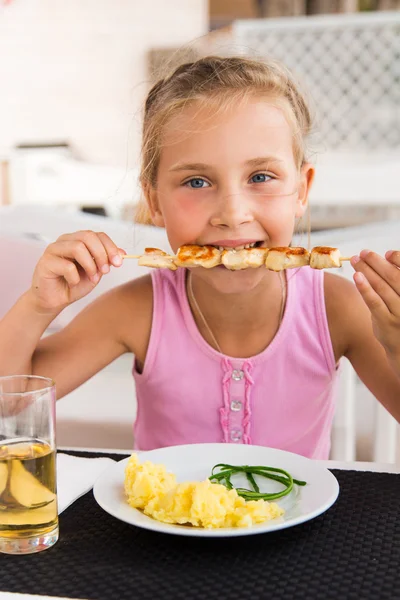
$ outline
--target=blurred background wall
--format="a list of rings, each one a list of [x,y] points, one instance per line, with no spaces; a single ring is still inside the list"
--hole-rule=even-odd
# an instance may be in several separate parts
[[[314,99],[317,127],[311,155],[319,167],[311,196],[311,224],[313,229],[354,225],[373,221],[400,217],[400,188],[397,175],[400,163],[400,10],[400,0],[167,0],[0,0],[0,204],[38,205],[95,211],[131,221],[141,194],[137,184],[143,103],[150,86],[161,76],[179,64],[211,53],[225,55],[235,53],[273,56],[284,61],[304,83]]]
[[[13,0],[4,5],[0,11],[0,155],[7,155],[13,146],[20,143],[28,143],[68,141],[82,160],[104,164],[126,166],[128,143],[133,163],[137,155],[140,136],[142,103],[148,88],[148,51],[154,47],[181,46],[208,32],[209,23],[207,0]]]

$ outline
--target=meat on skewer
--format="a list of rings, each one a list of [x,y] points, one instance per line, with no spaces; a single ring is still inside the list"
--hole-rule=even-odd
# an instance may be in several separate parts
[[[139,256],[138,265],[141,266],[161,268],[167,268],[171,270],[177,270],[177,266],[175,263],[174,257],[169,255],[165,252],[159,249],[155,248],[146,248],[144,255]]]
[[[201,266],[205,268],[211,268],[221,264],[221,253],[219,249],[213,246],[207,245],[203,246],[193,245],[184,245],[178,249],[178,251],[174,261],[177,266],[184,267],[194,267]]]
[[[275,271],[281,271],[287,269],[300,267],[310,265],[310,254],[306,249],[299,247],[276,247],[274,248],[270,248],[266,258],[265,265],[267,269]]]
[[[239,270],[249,268],[257,268],[264,265],[268,251],[268,248],[255,247],[250,248],[246,248],[239,250],[223,250],[221,254],[221,262],[227,268],[231,270]]]
[[[268,270],[278,271],[305,266],[309,266],[316,269],[335,268],[341,267],[343,261],[350,260],[350,257],[342,257],[338,248],[320,246],[313,248],[310,252],[300,247],[284,247],[266,248],[254,247],[237,250],[233,249],[220,250],[213,246],[186,245],[179,248],[176,256],[169,255],[163,251],[155,248],[145,248],[145,255],[126,255],[122,258],[137,258],[140,266],[160,268],[168,268],[175,271],[178,266],[185,267],[196,267],[211,268],[220,264],[231,270],[240,270],[248,268],[257,268],[264,265]]]
[[[341,267],[341,261],[346,260],[344,257],[341,257],[340,252],[337,248],[325,247],[318,246],[312,249],[310,259],[310,267],[317,269],[320,269],[336,267]]]

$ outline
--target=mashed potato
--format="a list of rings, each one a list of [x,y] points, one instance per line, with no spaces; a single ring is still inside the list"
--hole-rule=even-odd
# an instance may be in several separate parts
[[[128,503],[135,508],[145,509],[149,502],[156,498],[161,497],[177,486],[176,478],[174,474],[167,473],[164,465],[160,465],[154,464],[149,461],[140,464],[137,455],[133,454],[129,460],[125,472],[125,491],[128,498]]]
[[[165,466],[147,461],[140,464],[137,455],[133,454],[129,459],[125,472],[125,491],[128,502],[132,507],[142,509],[145,514],[165,523],[188,524],[198,527],[211,528],[234,527],[247,527],[276,518],[284,514],[284,510],[275,503],[261,500],[247,502],[237,494],[235,489],[229,490],[221,484],[211,483],[208,479],[200,482],[186,482],[177,484],[175,475],[167,472]]]

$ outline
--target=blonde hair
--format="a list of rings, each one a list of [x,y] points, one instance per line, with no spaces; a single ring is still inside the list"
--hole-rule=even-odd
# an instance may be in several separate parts
[[[242,57],[223,57],[208,56],[199,60],[181,65],[169,76],[158,81],[149,92],[145,104],[142,143],[142,154],[140,181],[143,188],[156,185],[158,167],[162,145],[162,134],[167,123],[180,111],[191,103],[213,99],[217,99],[222,108],[235,101],[253,96],[266,96],[271,100],[277,102],[285,111],[287,117],[293,128],[294,154],[296,162],[299,167],[304,163],[306,151],[305,143],[312,126],[311,113],[304,95],[288,69],[276,60],[260,60]],[[135,217],[136,222],[145,223],[152,223],[150,214],[146,201],[142,199]]]

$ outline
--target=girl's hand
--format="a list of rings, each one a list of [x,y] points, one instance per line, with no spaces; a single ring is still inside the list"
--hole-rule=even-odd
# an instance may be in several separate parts
[[[389,251],[385,254],[385,258],[369,250],[363,250],[359,256],[352,257],[351,263],[356,272],[353,277],[356,285],[371,313],[374,334],[389,355],[396,363],[400,364],[400,251]]]
[[[92,231],[80,231],[75,233],[62,235],[57,241],[49,245],[40,259],[35,269],[30,292],[34,300],[36,309],[41,312],[57,313],[68,305],[82,298],[94,289],[104,275],[110,271],[110,264],[117,267],[122,265],[121,255],[126,253],[117,247],[111,239],[104,233],[96,233]]]

